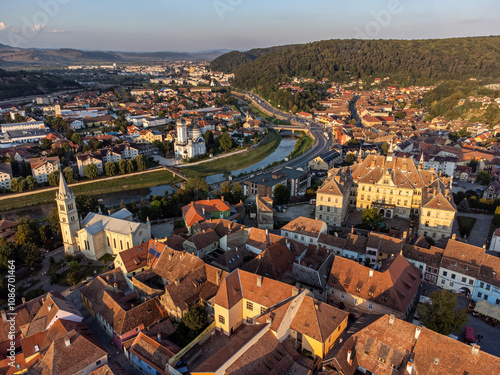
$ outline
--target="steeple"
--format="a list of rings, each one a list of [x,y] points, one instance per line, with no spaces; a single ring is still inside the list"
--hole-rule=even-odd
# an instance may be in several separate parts
[[[418,167],[418,169],[423,169],[424,161],[424,155],[422,151],[421,155],[420,160]]]
[[[362,160],[362,146],[360,143],[360,147],[358,155],[358,162],[362,162],[363,158]]]
[[[74,194],[70,191],[68,186],[65,180],[63,173],[60,173],[60,178],[59,187],[58,191],[56,195],[56,199],[65,200],[65,199],[74,198]]]
[[[393,148],[393,141],[391,140],[390,146],[388,151],[386,161],[388,162],[392,162],[393,160],[394,149]]]

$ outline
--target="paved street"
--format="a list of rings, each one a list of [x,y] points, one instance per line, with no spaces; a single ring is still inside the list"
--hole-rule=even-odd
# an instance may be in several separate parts
[[[467,242],[473,245],[481,247],[488,242],[488,236],[491,223],[493,216],[491,215],[479,214],[465,213],[459,212],[456,216],[453,225],[453,233],[456,234],[457,239],[460,239],[460,232],[458,228],[457,216],[468,217],[472,217],[477,219],[477,220],[470,234],[470,238],[467,238]]]

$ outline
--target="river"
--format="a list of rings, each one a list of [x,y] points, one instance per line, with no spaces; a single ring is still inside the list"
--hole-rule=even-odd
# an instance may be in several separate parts
[[[167,191],[169,195],[173,193],[177,190],[170,185],[161,185],[153,187],[105,194],[97,196],[99,203],[108,206],[120,206],[122,199],[124,203],[139,202],[142,198],[147,199],[153,196],[163,196]],[[280,144],[274,152],[261,161],[242,169],[231,172],[233,176],[237,176],[242,173],[247,173],[259,170],[266,167],[276,161],[284,160],[294,149],[296,140],[287,138],[281,140]],[[35,220],[48,217],[53,208],[56,207],[55,202],[34,206],[0,212],[0,219],[18,220],[23,217],[29,217]],[[207,184],[216,184],[223,181],[227,178],[222,173],[206,177]]]

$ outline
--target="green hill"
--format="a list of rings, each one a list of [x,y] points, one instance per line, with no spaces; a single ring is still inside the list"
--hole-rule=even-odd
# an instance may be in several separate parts
[[[391,77],[390,84],[398,84],[405,86],[416,84],[433,84],[445,80],[490,77],[500,77],[500,36],[446,39],[420,40],[331,40],[291,46],[275,47],[244,52],[230,52],[213,61],[211,65],[211,69],[235,72],[234,86],[243,89],[253,89],[268,99],[278,101],[278,83],[289,80],[293,76],[318,79],[325,78],[338,82],[348,82],[354,79],[362,79],[369,82],[377,77]],[[296,104],[299,109],[303,108],[294,97],[289,96],[279,102],[286,108],[291,110]],[[313,85],[308,89],[321,92],[321,88]]]

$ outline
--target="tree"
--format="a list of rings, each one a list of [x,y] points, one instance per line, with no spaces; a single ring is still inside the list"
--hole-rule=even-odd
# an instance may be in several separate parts
[[[224,132],[221,136],[219,142],[220,147],[226,151],[229,149],[231,149],[233,144],[233,141],[231,137],[228,133],[229,132]]]
[[[36,244],[29,242],[31,243],[27,243],[22,246],[22,252],[24,256],[24,262],[26,267],[34,267],[42,263],[42,258],[41,253],[39,248]]]
[[[368,208],[363,211],[362,218],[362,222],[368,225],[373,229],[378,229],[383,222],[384,220],[383,215],[379,213],[377,209],[375,208]]]
[[[82,143],[83,139],[80,133],[74,133],[71,137],[71,141],[75,144],[80,145]]]
[[[57,186],[59,183],[59,176],[60,172],[59,171],[56,171],[52,172],[47,176],[48,184],[51,186]]]
[[[50,223],[53,234],[54,234],[60,238],[61,236],[60,224],[59,220],[60,220],[57,208],[55,206],[49,215],[48,219]]]
[[[52,142],[48,139],[47,138],[43,138],[41,141],[41,146],[40,146],[42,150],[47,150],[51,149]]]
[[[390,149],[390,144],[387,142],[383,142],[383,144],[381,146],[382,153],[383,155],[387,155],[388,153],[389,147]]]
[[[186,181],[185,188],[186,191],[191,193],[193,200],[198,200],[202,198],[206,198],[207,197],[210,190],[210,187],[203,178],[197,177],[193,177],[195,178],[190,178]]]
[[[492,177],[488,172],[484,171],[481,171],[477,173],[476,178],[478,182],[482,185],[486,185],[489,184],[492,178]]]
[[[32,190],[36,189],[38,185],[36,179],[32,176],[28,176],[27,178],[26,176],[26,181],[27,189],[31,191]]]
[[[75,197],[75,201],[79,215],[83,216],[84,217],[90,212],[97,212],[99,209],[99,205],[97,200],[95,197],[88,195],[78,195]]]
[[[105,172],[107,176],[112,176],[116,175],[117,171],[117,167],[115,162],[111,161],[105,163]]]
[[[241,201],[245,198],[242,185],[238,182],[234,182],[233,185],[233,200],[237,203]]]
[[[146,169],[146,161],[144,155],[138,155],[135,157],[135,161],[137,165],[137,171],[145,171]]]
[[[207,130],[203,136],[205,141],[206,145],[213,145],[214,143],[214,136],[212,131],[211,130]]]
[[[65,179],[67,183],[73,183],[75,180],[75,175],[74,171],[72,167],[66,167],[65,169],[64,167],[63,174]]]
[[[441,290],[430,294],[431,302],[418,305],[417,310],[418,314],[423,325],[428,328],[444,335],[448,335],[452,332],[458,333],[468,320],[468,316],[465,309],[456,310],[457,304],[457,296],[451,292],[445,290]]]
[[[290,189],[289,187],[285,185],[280,184],[275,187],[273,192],[275,201],[275,203],[279,205],[288,203],[290,198]]]
[[[188,328],[194,331],[198,331],[205,327],[207,323],[207,316],[205,307],[202,305],[197,305],[189,309],[187,313],[183,316],[182,321]]]
[[[69,272],[67,275],[67,282],[70,286],[74,286],[75,285],[80,281],[81,277],[80,273],[77,269],[76,271]]]
[[[476,171],[476,169],[479,164],[479,162],[477,160],[473,159],[469,162],[468,166],[469,166],[472,168],[472,172],[475,173]]]
[[[126,168],[127,173],[133,173],[135,170],[135,165],[133,160],[131,159],[130,159],[127,161]]]
[[[346,156],[345,161],[346,163],[351,164],[356,160],[356,155],[353,153],[348,153]]]
[[[120,175],[121,174],[126,174],[127,159],[120,159],[118,163],[118,167]]]
[[[89,163],[91,164],[87,164],[84,168],[84,174],[90,179],[94,179],[98,177],[98,170],[97,166],[93,163]]]
[[[222,182],[220,190],[221,195],[226,196],[227,196],[232,193],[232,191],[230,183],[227,181],[223,181],[225,182]]]
[[[35,221],[33,220],[23,219],[18,226],[17,231],[15,234],[16,245],[21,246],[34,241],[38,238],[38,229]]]
[[[14,256],[14,249],[11,243],[7,242],[5,238],[1,238],[0,241],[0,268],[3,269],[7,269],[9,266],[9,260],[13,260]]]

